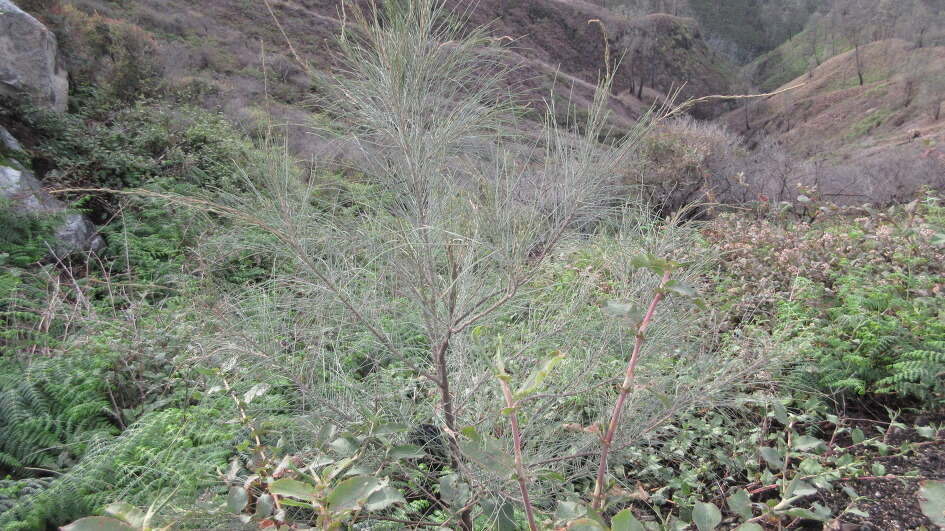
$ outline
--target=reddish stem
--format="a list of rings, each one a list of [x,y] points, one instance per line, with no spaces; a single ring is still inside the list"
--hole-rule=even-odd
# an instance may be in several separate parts
[[[516,474],[530,531],[538,531],[534,516],[534,511],[530,499],[527,487],[527,481],[522,452],[521,436],[517,416],[517,404],[514,400],[510,387],[506,379],[500,376],[499,378],[506,404],[509,409],[509,415],[513,438],[513,445],[515,457]]]
[[[633,351],[627,366],[624,380],[611,416],[610,422],[606,433],[602,439],[601,455],[595,485],[592,507],[598,510],[602,508],[606,497],[604,492],[604,488],[608,457],[615,433],[619,425],[622,412],[627,398],[632,388],[636,368],[644,341],[644,335],[651,321],[657,306],[664,296],[663,289],[670,279],[670,272],[668,268],[663,274],[659,285],[640,324],[637,329]]]

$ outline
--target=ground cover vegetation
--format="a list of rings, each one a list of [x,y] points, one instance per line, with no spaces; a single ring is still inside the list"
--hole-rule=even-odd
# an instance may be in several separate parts
[[[704,221],[688,221],[685,206],[652,207],[669,163],[695,182],[714,152],[738,149],[718,130],[650,115],[628,134],[608,131],[606,78],[589,109],[548,109],[547,118],[530,122],[508,98],[501,44],[455,20],[437,1],[388,2],[380,11],[350,9],[333,71],[319,79],[325,115],[359,147],[363,165],[344,177],[293,162],[273,129],[267,141],[252,143],[216,114],[181,104],[174,93],[115,98],[108,80],[89,78],[64,116],[15,107],[3,118],[32,133],[30,164],[102,223],[109,248],[98,257],[49,260],[46,245],[53,224],[3,212],[0,263],[0,475],[0,527],[5,529],[314,528],[597,529],[754,529],[884,522],[887,527],[940,526],[945,354],[945,205],[934,191],[889,210],[838,208],[804,187],[797,202],[760,201]],[[699,130],[699,143],[686,144],[685,130]],[[120,80],[127,65],[117,56],[113,73]],[[901,507],[876,502],[887,496],[904,500]]]

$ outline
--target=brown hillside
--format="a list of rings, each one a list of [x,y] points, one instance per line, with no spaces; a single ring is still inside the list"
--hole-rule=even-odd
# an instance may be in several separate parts
[[[615,91],[633,107],[640,107],[636,89],[641,81],[648,91],[641,94],[645,106],[651,103],[657,95],[681,88],[683,98],[730,92],[727,67],[709,51],[694,20],[661,14],[638,17],[623,17],[589,3],[577,0],[479,0],[471,14],[471,22],[478,25],[489,24],[497,36],[507,36],[514,39],[513,48],[530,65],[549,74],[559,70],[572,78],[595,84],[605,66],[605,31],[612,63],[623,57],[615,78]],[[706,106],[696,109],[700,115],[707,116],[714,112],[714,108]]]
[[[945,114],[941,110],[945,92],[945,47],[918,47],[904,40],[892,39],[877,42],[861,47],[859,53],[864,83],[860,86],[855,49],[827,60],[813,71],[790,82],[782,88],[803,85],[796,89],[752,103],[723,117],[722,121],[747,139],[750,147],[773,141],[785,147],[792,154],[810,164],[802,171],[809,182],[813,171],[821,188],[842,197],[879,199],[906,198],[921,184],[945,185]]]
[[[309,76],[293,58],[282,32],[262,2],[235,0],[145,0],[119,4],[102,0],[63,0],[59,2],[33,1],[43,6],[33,10],[59,31],[66,43],[75,41],[63,19],[63,10],[98,14],[105,18],[141,26],[158,45],[157,60],[162,67],[164,85],[191,94],[201,105],[219,109],[248,131],[262,129],[266,115],[287,126],[292,150],[305,158],[325,155],[321,143],[308,134],[314,122],[325,121],[311,105],[316,91]],[[587,21],[601,19],[608,33],[612,56],[616,59],[629,43],[633,49],[617,77],[613,107],[617,124],[629,125],[666,90],[684,85],[684,96],[696,96],[727,91],[728,86],[720,65],[714,62],[693,21],[663,15],[629,19],[577,0],[450,0],[458,10],[467,10],[472,24],[491,24],[497,37],[510,36],[510,60],[521,64],[513,84],[526,90],[525,103],[542,105],[554,85],[579,105],[588,103],[605,64],[601,25]],[[277,19],[300,57],[317,69],[328,69],[333,41],[338,32],[342,17],[340,0],[270,0]],[[646,90],[638,98],[629,89],[640,84],[633,77],[643,78]],[[702,106],[696,111],[707,115],[714,109]]]

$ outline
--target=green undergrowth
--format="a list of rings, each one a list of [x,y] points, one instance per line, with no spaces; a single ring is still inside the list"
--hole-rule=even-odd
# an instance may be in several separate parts
[[[937,196],[929,195],[906,205],[879,211],[829,213],[828,205],[816,203],[805,211],[818,213],[815,221],[723,218],[709,234],[729,255],[717,295],[722,306],[734,315],[744,312],[753,322],[772,331],[787,351],[794,352],[798,378],[806,385],[832,395],[899,401],[904,406],[935,409],[945,398],[942,375],[945,370],[945,303],[945,209]]]
[[[773,91],[803,75],[811,69],[833,57],[854,48],[843,36],[828,32],[827,23],[815,21],[811,23],[800,33],[792,37],[774,49],[757,58],[745,67],[745,71],[752,75],[754,81],[762,92]]]
[[[795,348],[801,356],[809,357],[814,365],[801,369],[805,378],[811,378],[817,387],[833,392],[872,396],[890,394],[931,406],[942,403],[945,397],[945,309],[940,296],[932,292],[933,287],[945,283],[945,277],[926,279],[890,275],[877,277],[868,270],[859,270],[836,276],[832,292],[802,279],[798,279],[796,298],[782,303],[777,316],[786,339],[785,348]]]
[[[23,105],[10,109],[11,118],[32,131],[37,140],[31,151],[34,160],[40,160],[57,171],[44,177],[54,185],[111,188],[117,189],[147,184],[157,178],[172,179],[177,183],[197,186],[203,189],[221,188],[230,189],[242,185],[238,168],[251,163],[260,153],[219,114],[184,104],[158,99],[141,99],[129,104],[110,98],[108,94],[90,86],[80,86],[72,99],[70,113],[58,113]]]
[[[847,134],[847,139],[856,139],[864,136],[881,126],[894,114],[894,111],[887,109],[879,109],[873,111],[862,119],[851,126]]]
[[[247,253],[214,254],[214,264],[194,260],[196,246],[226,236],[227,224],[211,215],[174,204],[157,196],[216,197],[220,190],[239,193],[248,189],[241,173],[268,156],[218,114],[158,100],[119,101],[96,89],[80,86],[68,113],[57,114],[27,107],[6,107],[4,115],[32,134],[28,151],[47,184],[53,187],[127,190],[141,187],[147,193],[74,192],[63,195],[99,222],[107,248],[89,261],[71,256],[64,264],[46,263],[47,245],[57,221],[21,215],[3,204],[0,214],[0,428],[0,529],[38,529],[65,524],[84,515],[100,513],[103,507],[117,498],[146,505],[156,500],[194,500],[201,495],[215,496],[221,492],[218,473],[238,451],[240,427],[224,422],[237,417],[229,396],[203,396],[202,377],[180,361],[198,327],[212,326],[212,316],[195,308],[212,304],[218,285],[239,285],[267,278],[273,268],[273,257]]]

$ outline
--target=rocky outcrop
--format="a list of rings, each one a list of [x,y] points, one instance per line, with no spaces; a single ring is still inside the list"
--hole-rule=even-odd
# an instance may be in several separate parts
[[[9,0],[0,0],[0,94],[10,96],[27,95],[35,104],[61,111],[66,109],[68,94],[68,77],[58,58],[57,51],[58,47],[55,35],[36,19],[20,9]]]
[[[43,189],[41,183],[34,174],[15,160],[2,156],[4,152],[15,151],[19,144],[4,128],[0,127],[0,182],[0,196],[12,203],[11,207],[19,213],[53,218],[61,217],[62,223],[55,234],[55,240],[48,242],[53,254],[62,257],[76,252],[99,251],[104,248],[106,242],[97,233],[94,224],[81,214],[70,212],[66,204],[56,199]]]

